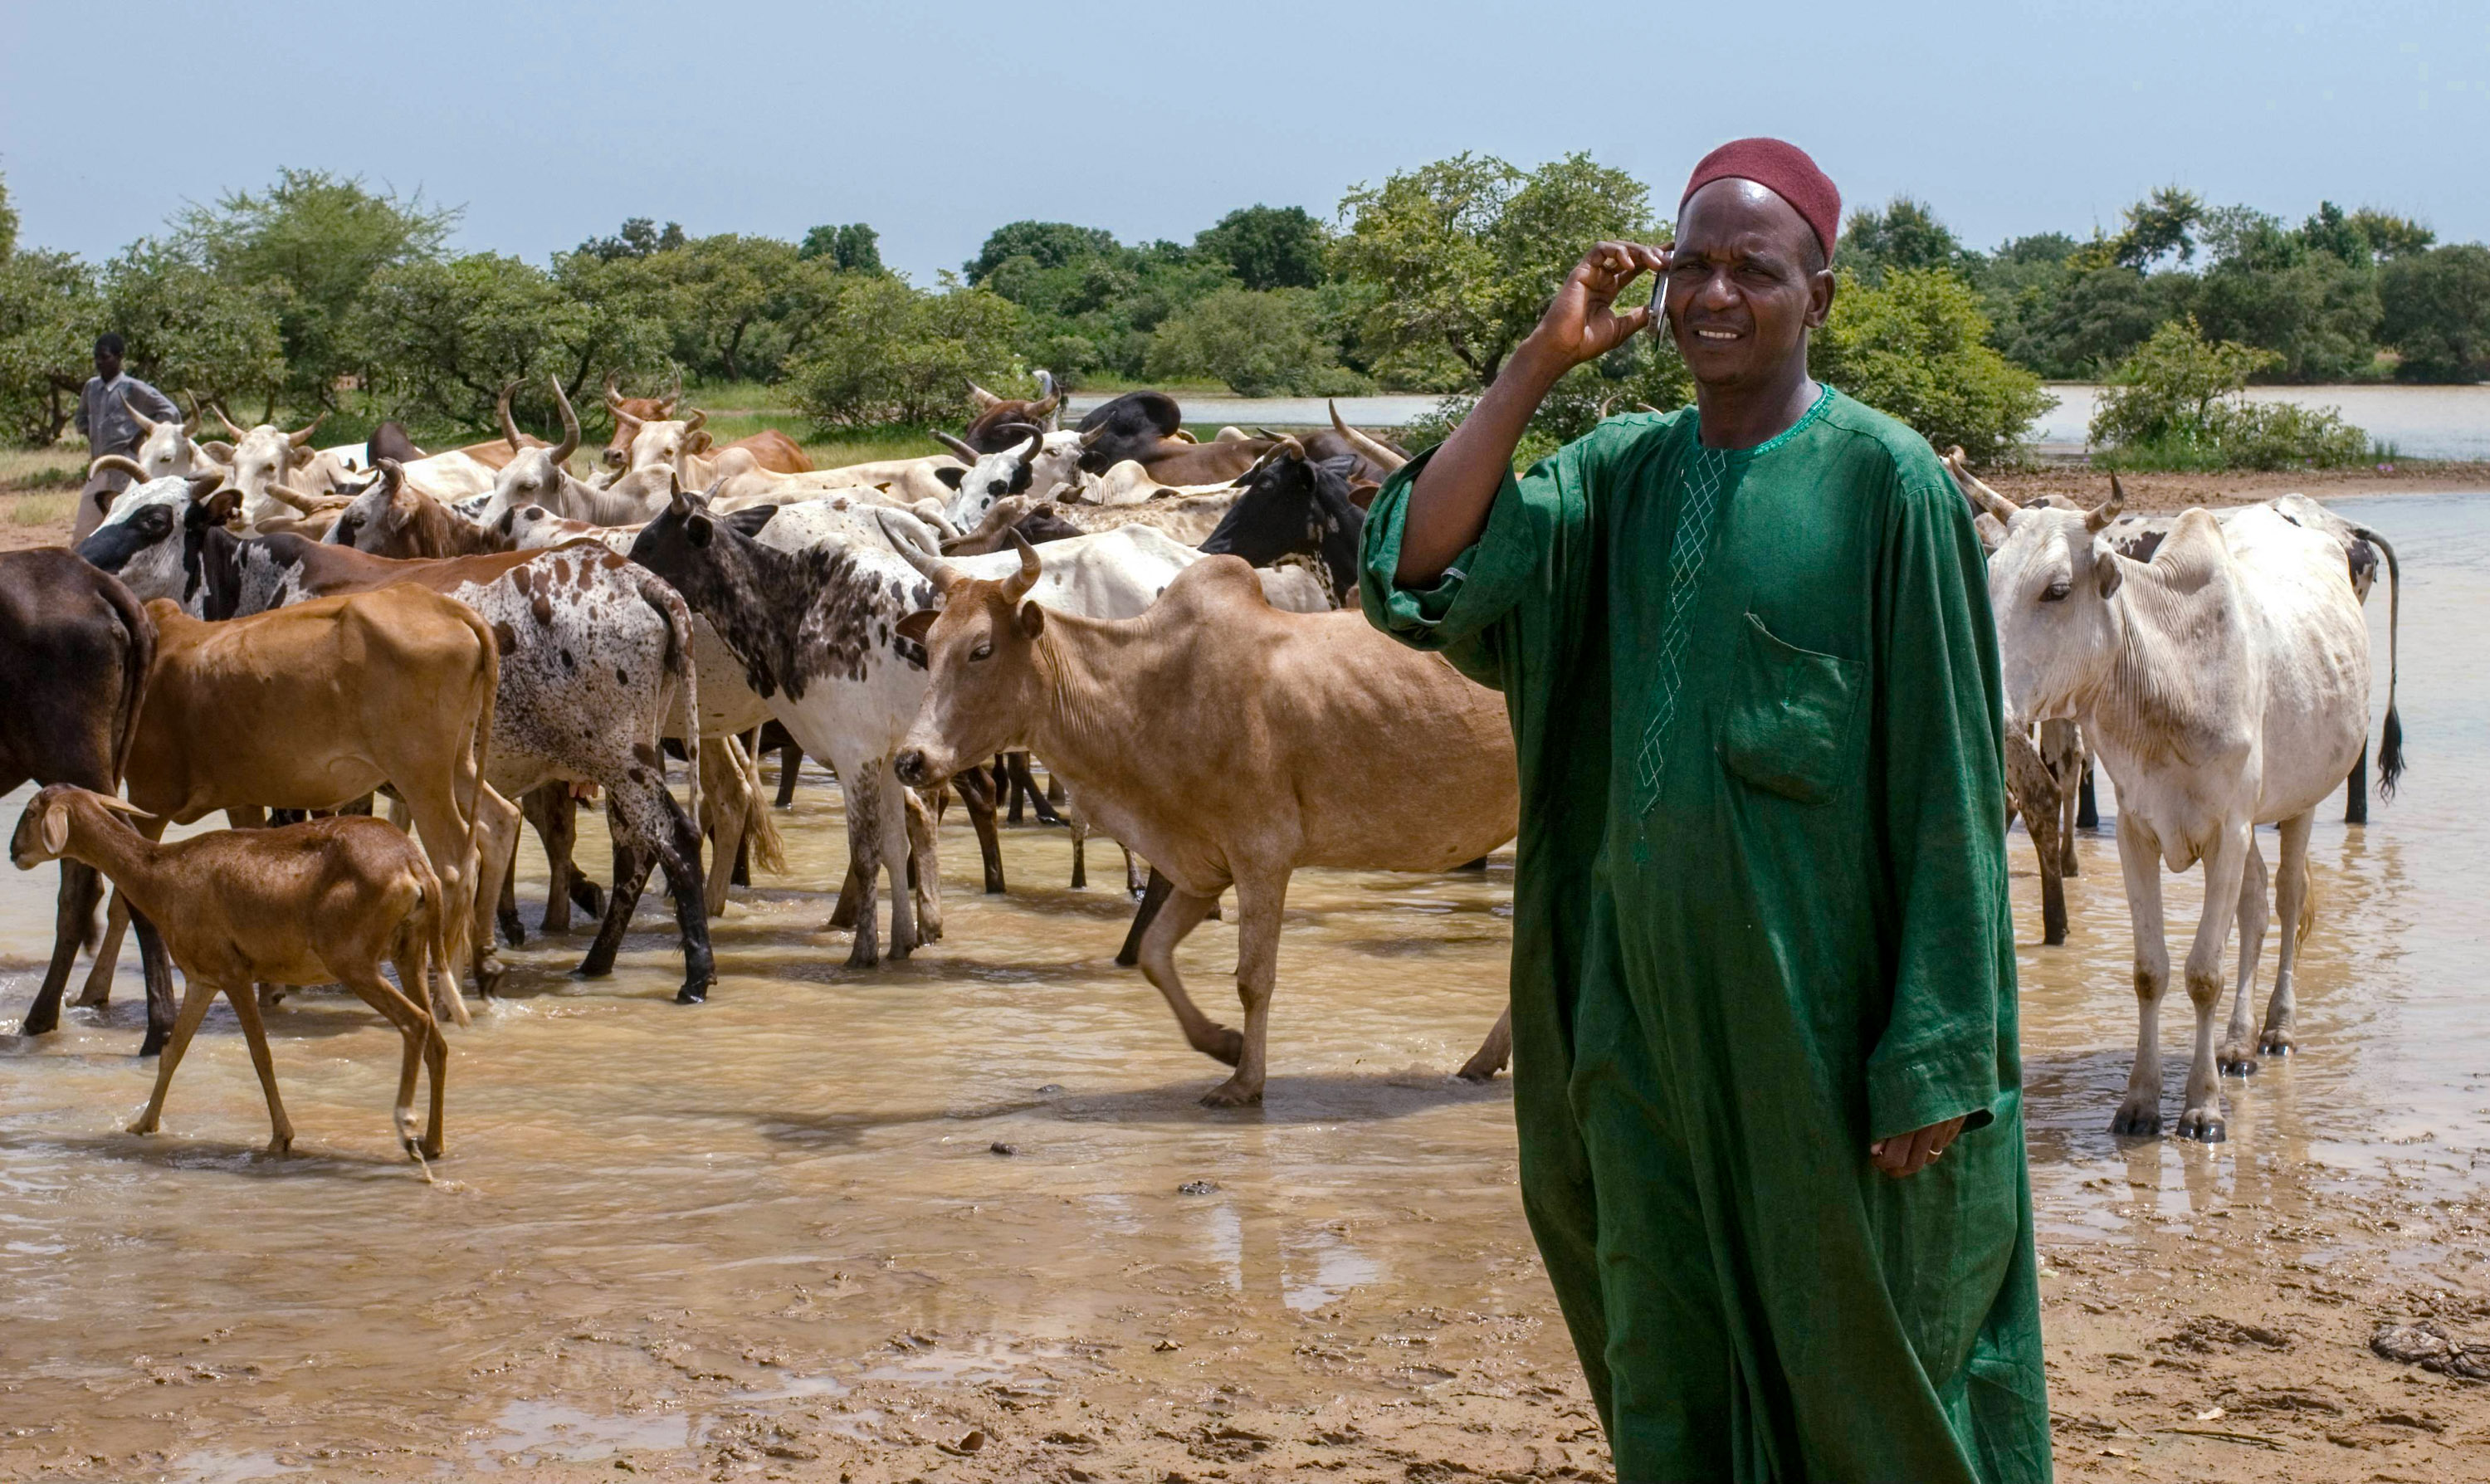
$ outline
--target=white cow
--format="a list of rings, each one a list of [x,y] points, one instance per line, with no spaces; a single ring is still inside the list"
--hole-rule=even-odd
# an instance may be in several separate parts
[[[244,430],[213,403],[211,409],[234,438],[232,454],[226,461],[229,486],[242,491],[242,521],[246,532],[302,531],[306,517],[318,517],[335,508],[293,487],[293,480],[309,466],[315,455],[308,443],[326,412],[299,430],[287,432],[266,422]]]
[[[2114,1134],[2160,1132],[2158,1006],[2170,977],[2158,873],[2205,863],[2207,906],[2185,965],[2185,983],[2196,1015],[2196,1040],[2177,1133],[2211,1142],[2226,1136],[2218,1096],[2219,1070],[2253,1071],[2258,1052],[2292,1051],[2293,974],[2309,897],[2308,844],[2314,810],[2344,779],[2364,742],[2371,670],[2367,629],[2338,541],[2262,506],[2235,511],[2225,522],[2199,509],[2182,516],[2148,563],[2122,556],[2105,535],[2123,497],[2114,479],[2111,500],[2093,511],[1991,505],[2007,533],[1988,568],[2011,724],[2073,718],[2117,790],[2119,850],[2132,922],[2141,1027],[2128,1092],[2111,1124]],[[2276,908],[2286,927],[2261,1037],[2251,1043],[2247,998],[2267,924],[2266,869],[2252,830],[2262,823],[2281,827]],[[2221,992],[2221,958],[2235,914],[2243,935],[2236,1003],[2217,1062],[2213,1024]]]

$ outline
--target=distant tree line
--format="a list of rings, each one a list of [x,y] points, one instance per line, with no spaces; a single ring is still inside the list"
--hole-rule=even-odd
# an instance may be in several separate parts
[[[1024,390],[1040,366],[1067,385],[1217,384],[1246,394],[1413,391],[1447,394],[1444,418],[1493,378],[1582,246],[1604,236],[1665,236],[1642,184],[1579,153],[1531,168],[1468,153],[1357,187],[1327,219],[1297,206],[1244,206],[1183,242],[1123,243],[1103,228],[1029,220],[999,226],[959,271],[919,286],[886,269],[869,224],[823,224],[796,243],[634,218],[539,265],[501,253],[449,251],[458,211],[321,171],[287,170],[266,188],[189,207],[103,264],[21,245],[0,184],[0,436],[47,443],[68,423],[98,331],[123,332],[137,375],[220,402],[238,418],[333,410],[341,428],[393,415],[421,427],[482,426],[504,383],[522,380],[521,416],[550,422],[547,373],[583,397],[601,380],[770,383],[822,426],[941,421],[965,413],[966,381]],[[1983,459],[2008,455],[2047,400],[2041,378],[2118,378],[2128,364],[2179,365],[2170,327],[2184,325],[2218,364],[2265,380],[2490,378],[2490,248],[2441,245],[2418,222],[2326,203],[2299,225],[2170,189],[2134,205],[2115,233],[2025,236],[1985,253],[1966,247],[1924,204],[1906,197],[1851,216],[1835,260],[1844,287],[1817,352],[1818,374]],[[1648,335],[1569,377],[1543,412],[1527,449],[1551,448],[1609,411],[1680,405],[1692,390],[1671,348]]]

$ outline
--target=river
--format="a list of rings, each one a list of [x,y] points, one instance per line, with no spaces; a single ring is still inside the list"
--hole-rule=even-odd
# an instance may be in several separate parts
[[[2490,460],[2490,386],[2408,386],[2362,384],[2309,387],[2258,387],[2247,393],[2252,399],[2338,408],[2348,420],[2408,458]],[[1319,426],[1329,420],[1323,399],[1185,396],[1181,401],[1187,422],[1209,424]],[[2082,452],[2100,387],[2085,383],[2053,383],[2045,389],[2059,401],[2029,429],[2029,436],[2043,454],[2070,455]],[[1361,426],[1401,426],[1432,411],[1439,400],[1435,396],[1399,394],[1339,398],[1342,415]],[[1066,406],[1074,419],[1108,399],[1107,393],[1075,393]]]
[[[449,1152],[427,1186],[389,1137],[396,1040],[357,1002],[298,994],[269,1019],[296,1156],[265,1158],[266,1115],[233,1018],[219,1004],[182,1065],[158,1137],[121,1132],[149,1090],[133,953],[107,1011],[72,1010],[57,1035],[0,1039],[0,1477],[189,1478],[694,1475],[820,1456],[843,1438],[947,1468],[983,1443],[941,1420],[973,1402],[1002,1446],[1100,1447],[1118,1423],[1199,1457],[1256,1456],[1245,1409],[1297,1409],[1314,1448],[1353,1449],[1430,1409],[1506,1409],[1433,1446],[1452,1459],[1528,1445],[1525,1472],[1600,1455],[1517,1199],[1509,1086],[1448,1082],[1500,1008],[1509,938],[1510,853],[1480,876],[1300,872],[1290,894],[1264,1108],[1212,1113],[1194,1100],[1225,1072],[1190,1051],[1141,975],[1111,964],[1128,913],[1105,846],[1088,891],[1069,891],[1059,830],[1006,830],[1010,895],[977,895],[975,847],[956,813],[943,832],[948,936],[904,964],[851,972],[843,936],[823,934],[844,839],[830,787],[811,773],[785,827],[792,869],[741,897],[716,930],[720,983],[704,1008],[670,1004],[678,961],[654,892],[611,980],[569,977],[586,937],[512,949],[508,996],[449,1035]],[[2328,806],[2315,832],[2318,920],[2302,960],[2299,1056],[2226,1089],[2231,1141],[2210,1148],[2107,1134],[2134,1034],[2126,917],[2108,834],[2085,836],[2069,946],[2042,949],[2028,842],[2012,845],[2036,1198],[2045,1246],[2116,1255],[2161,1221],[2241,1202],[2286,1213],[2337,1182],[2389,1178],[2421,1198],[2475,1192],[2490,1131],[2478,971],[2490,858],[2477,808],[2490,777],[2490,494],[2360,501],[2404,557],[2409,778],[2363,830]],[[53,872],[0,874],[0,1015],[21,1015],[48,948]],[[1187,946],[1182,967],[1215,1013],[1235,932],[1210,922]],[[2192,875],[2167,892],[2181,944],[2196,910]],[[542,878],[533,842],[522,849],[530,921]],[[2185,996],[2173,995],[2168,1033],[2184,1047]],[[1367,1419],[1324,1433],[1326,1407]],[[2383,657],[2386,599],[2370,604]],[[592,825],[579,858],[605,858]]]

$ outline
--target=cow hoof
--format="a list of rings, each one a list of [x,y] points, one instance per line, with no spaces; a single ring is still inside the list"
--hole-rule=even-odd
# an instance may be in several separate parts
[[[1229,1108],[1258,1106],[1262,1102],[1262,1089],[1259,1084],[1249,1087],[1243,1086],[1238,1079],[1232,1079],[1206,1092],[1201,1099],[1202,1106],[1212,1108]]]
[[[2260,1051],[2267,1055],[2289,1057],[2296,1049],[2296,1041],[2287,1031],[2268,1030],[2263,1035],[2260,1042]]]
[[[1459,1079],[1466,1083],[1485,1084],[1492,1082],[1501,1070],[1503,1063],[1479,1058],[1463,1065],[1456,1074]]]
[[[2149,1103],[2130,1103],[2122,1105],[2112,1121],[2110,1131],[2114,1136],[2157,1137],[2162,1131],[2162,1120],[2157,1106]]]
[[[2217,1066],[2220,1074],[2249,1077],[2259,1072],[2260,1064],[2256,1056],[2238,1043],[2224,1045],[2217,1059]]]
[[[859,941],[853,948],[846,965],[851,968],[868,969],[879,967],[882,956],[876,948]]]
[[[2208,1144],[2226,1142],[2226,1126],[2221,1115],[2214,1109],[2189,1109],[2183,1112],[2176,1132],[2179,1137]]]
[[[515,947],[525,946],[526,935],[522,921],[514,911],[498,915],[498,923],[503,939],[507,946]]]
[[[574,877],[569,886],[567,894],[571,903],[590,917],[601,918],[607,910],[604,890],[594,883],[586,879]]]
[[[169,1031],[159,1031],[150,1026],[143,1039],[138,1055],[142,1059],[159,1055],[169,1038]]]
[[[687,1005],[705,1004],[708,997],[708,991],[710,985],[707,983],[694,984],[688,982],[680,989],[675,999],[676,1004]]]
[[[287,1158],[290,1152],[291,1135],[273,1136],[265,1148],[264,1152],[270,1157],[277,1159]]]

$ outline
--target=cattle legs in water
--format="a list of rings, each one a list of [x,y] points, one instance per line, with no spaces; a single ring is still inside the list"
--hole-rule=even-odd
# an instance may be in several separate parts
[[[651,867],[662,868],[673,902],[685,962],[684,978],[676,998],[679,1004],[703,1003],[716,978],[709,936],[706,886],[700,867],[700,834],[664,784],[660,764],[652,768],[645,760],[628,778],[608,787],[607,817],[615,857],[614,882],[601,926],[577,973],[589,978],[609,975]],[[657,842],[653,856],[633,843],[636,839]]]
[[[2368,747],[2364,737],[2360,752],[2347,779],[2344,823],[2348,825],[2365,825],[2368,821],[2367,792]]]
[[[2213,1023],[2221,996],[2221,959],[2253,847],[2252,829],[2244,823],[2223,823],[2202,856],[2206,906],[2184,967],[2185,984],[2195,1017],[2195,1038],[2177,1134],[2205,1142],[2221,1142],[2227,1134],[2220,1109]],[[2161,1065],[2158,1018],[2170,970],[2163,921],[2160,843],[2134,812],[2123,810],[2118,822],[2119,846],[2135,944],[2134,978],[2140,1016],[2138,1045],[2127,1094],[2111,1123],[2112,1134],[2157,1136],[2163,1126],[2158,1104]]]
[[[2249,994],[2254,988],[2262,943],[2268,925],[2266,870],[2262,857],[2252,838],[2238,905],[2241,950],[2233,1010],[2220,1057],[2220,1071],[2246,1076],[2256,1072],[2260,1054],[2288,1055],[2293,1050],[2294,986],[2299,947],[2312,917],[2313,901],[2307,849],[2314,820],[2312,812],[2288,819],[2279,825],[2280,848],[2279,877],[2274,885],[2274,914],[2281,928],[2275,986],[2267,1004],[2262,1032],[2253,1050],[2250,1046]]]
[[[20,1025],[22,1034],[43,1034],[57,1030],[59,1004],[78,947],[92,941],[97,953],[76,1004],[88,1006],[106,1005],[125,928],[136,926],[147,998],[147,1024],[139,1053],[142,1057],[159,1054],[175,1025],[176,1009],[171,985],[171,962],[154,925],[142,915],[133,914],[117,891],[113,893],[101,937],[95,936],[94,909],[102,894],[101,879],[92,866],[62,858],[63,881],[56,913],[56,939],[53,959],[36,998]],[[84,878],[83,889],[72,893],[72,870]]]

